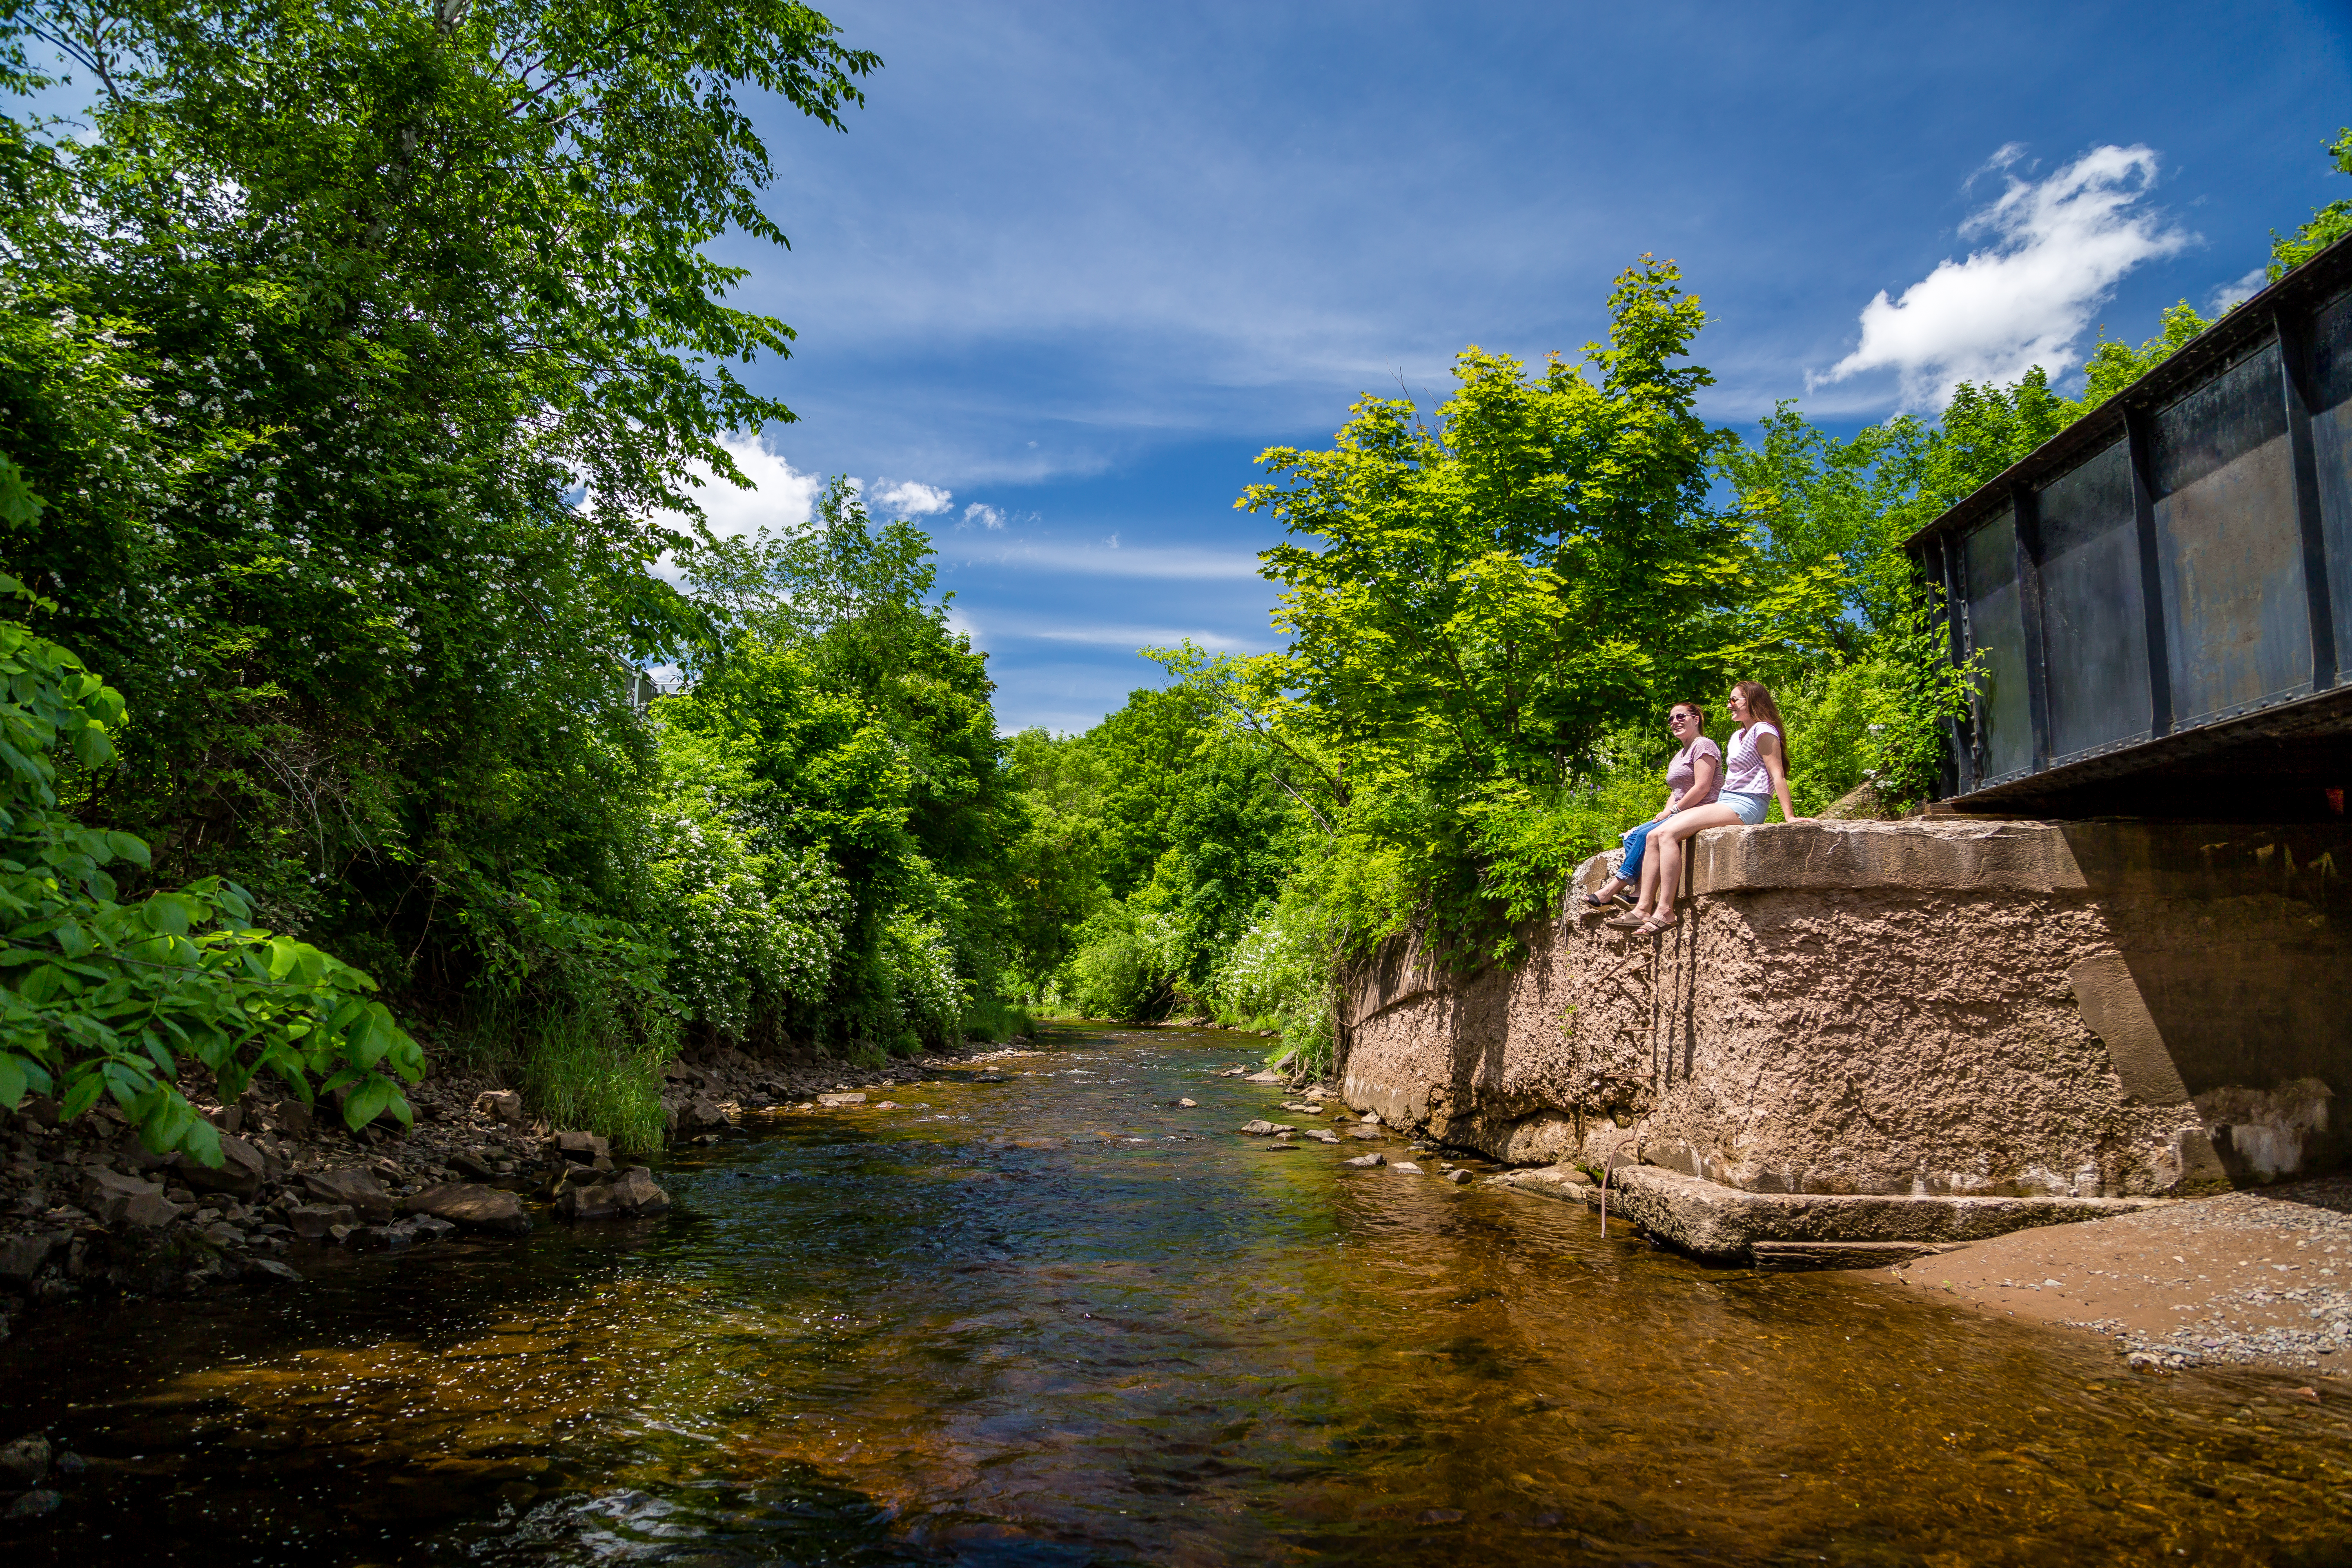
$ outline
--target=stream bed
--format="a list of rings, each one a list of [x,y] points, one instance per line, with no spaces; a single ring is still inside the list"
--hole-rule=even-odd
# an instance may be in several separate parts
[[[1580,1208],[1496,1188],[1339,1163],[1390,1141],[1275,1151],[1234,1130],[1258,1115],[1312,1127],[1278,1089],[1214,1075],[1248,1058],[1232,1035],[1055,1028],[1034,1051],[890,1094],[904,1107],[789,1114],[656,1169],[675,1205],[663,1218],[356,1258],[294,1255],[309,1283],[279,1292],[49,1314],[0,1348],[0,1440],[40,1427],[89,1462],[57,1515],[0,1533],[8,1563],[2335,1563],[2352,1557],[2352,1411],[2303,1376],[2246,1371],[2135,1376],[2104,1343],[1979,1317],[1918,1293],[1842,1274],[1765,1275],[1693,1264]]]

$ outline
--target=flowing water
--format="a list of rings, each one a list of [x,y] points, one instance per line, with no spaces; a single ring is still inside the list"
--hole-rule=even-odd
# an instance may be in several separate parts
[[[0,1535],[8,1563],[1254,1563],[2343,1562],[2352,1555],[2352,1425],[2276,1373],[2130,1377],[2106,1346],[1960,1312],[1924,1295],[1837,1274],[1767,1276],[1695,1265],[1573,1206],[1496,1189],[1339,1164],[1368,1142],[1276,1152],[1233,1130],[1285,1096],[1211,1073],[1239,1059],[1230,1036],[1055,1030],[1038,1053],[898,1094],[905,1110],[803,1113],[657,1172],[677,1205],[662,1220],[316,1263],[305,1289],[170,1307],[138,1303],[36,1325],[0,1350],[0,1437],[44,1426],[91,1464],[60,1514]]]

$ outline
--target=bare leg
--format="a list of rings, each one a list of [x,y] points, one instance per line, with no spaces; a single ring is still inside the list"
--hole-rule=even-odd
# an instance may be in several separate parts
[[[1641,879],[1641,885],[1633,912],[1647,916],[1654,911],[1659,885],[1659,861],[1654,854],[1645,852]],[[1654,829],[1652,836],[1654,848],[1658,833]]]
[[[1653,919],[1663,921],[1674,915],[1674,900],[1680,884],[1685,840],[1710,827],[1739,825],[1740,819],[1734,810],[1717,803],[1677,814],[1650,837],[1650,848],[1656,853],[1658,878],[1656,896],[1650,906]],[[1649,867],[1645,862],[1645,880]]]

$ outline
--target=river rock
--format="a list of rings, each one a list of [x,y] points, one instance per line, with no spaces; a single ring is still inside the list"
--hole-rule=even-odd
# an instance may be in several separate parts
[[[303,1282],[304,1277],[289,1265],[273,1259],[257,1258],[247,1261],[245,1267],[245,1278],[257,1285],[274,1285]]]
[[[51,1448],[46,1436],[36,1433],[20,1437],[0,1447],[0,1476],[16,1488],[36,1487],[47,1472],[51,1458]]]
[[[350,1205],[306,1205],[292,1207],[286,1211],[286,1223],[297,1237],[308,1240],[327,1239],[334,1226],[355,1226],[358,1219],[357,1212]]]
[[[1360,1123],[1349,1129],[1348,1137],[1360,1140],[1379,1140],[1384,1135],[1377,1125]]]
[[[610,1154],[609,1142],[602,1137],[584,1131],[557,1131],[554,1139],[557,1148],[568,1161],[586,1164],[600,1159],[608,1159]]]
[[[667,1194],[653,1181],[648,1168],[634,1166],[608,1181],[593,1182],[583,1178],[579,1173],[568,1173],[555,1196],[558,1214],[573,1221],[621,1217],[639,1217],[663,1212],[671,1205]]]
[[[683,1137],[719,1132],[730,1127],[732,1123],[724,1108],[717,1100],[706,1093],[698,1093],[677,1107],[674,1116],[673,1130]],[[821,1104],[864,1103],[865,1095],[845,1096],[835,1094],[818,1097]]]
[[[1262,1136],[1291,1133],[1297,1131],[1296,1127],[1289,1124],[1276,1124],[1258,1118],[1245,1124],[1238,1130],[1244,1135]]]
[[[1284,1075],[1269,1070],[1260,1071],[1247,1075],[1243,1081],[1262,1084],[1278,1084],[1286,1081]]]
[[[110,1226],[128,1226],[142,1229],[156,1229],[170,1225],[184,1210],[164,1197],[164,1189],[158,1184],[121,1174],[103,1166],[91,1168],[86,1173],[81,1202],[99,1220]]]
[[[868,1097],[863,1092],[853,1091],[820,1094],[817,1098],[817,1105],[825,1108],[843,1108],[866,1105]]]
[[[1186,1108],[1197,1108],[1197,1102],[1190,1098],[1181,1098],[1177,1102],[1178,1107]]]
[[[12,1521],[39,1518],[56,1510],[62,1505],[63,1499],[59,1493],[51,1489],[35,1489],[25,1492],[11,1504],[5,1517]]]
[[[1338,1144],[1340,1141],[1337,1134],[1326,1129],[1308,1129],[1305,1135],[1319,1142],[1326,1144]]]
[[[1423,1173],[1421,1166],[1412,1162],[1397,1162],[1390,1167],[1392,1171],[1402,1173]]]
[[[306,1136],[312,1131],[314,1121],[312,1107],[299,1100],[283,1100],[269,1107],[269,1115],[282,1132],[293,1136]]]
[[[473,1184],[450,1184],[430,1187],[409,1197],[403,1205],[408,1213],[428,1215],[465,1228],[520,1235],[530,1229],[530,1222],[517,1194]]]
[[[29,1283],[47,1266],[52,1256],[70,1241],[70,1232],[60,1231],[11,1237],[0,1241],[0,1280],[20,1286]]]
[[[512,1090],[487,1090],[477,1095],[472,1105],[472,1110],[495,1121],[513,1125],[520,1125],[524,1120],[523,1102],[520,1093]]]
[[[1374,1111],[1366,1111],[1360,1119],[1364,1125],[1377,1127],[1384,1124],[1383,1120],[1378,1112]]]
[[[394,1200],[373,1173],[360,1169],[343,1169],[305,1173],[301,1178],[304,1190],[316,1201],[330,1205],[348,1205],[364,1220],[371,1224],[389,1222],[394,1215]]]
[[[1454,1184],[1467,1184],[1474,1179],[1472,1172],[1458,1168],[1446,1173],[1444,1179]]]
[[[1378,1151],[1368,1154],[1351,1158],[1341,1163],[1345,1165],[1358,1167],[1375,1167],[1386,1164],[1386,1156]]]
[[[176,1172],[177,1177],[195,1191],[223,1193],[246,1201],[257,1196],[267,1175],[267,1161],[258,1149],[241,1138],[224,1132],[218,1140],[223,1161],[220,1166],[212,1168],[192,1159],[182,1163]]]

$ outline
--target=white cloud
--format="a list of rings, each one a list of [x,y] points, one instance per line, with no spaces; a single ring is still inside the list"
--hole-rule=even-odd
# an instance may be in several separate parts
[[[694,493],[713,532],[724,538],[745,534],[764,527],[780,531],[796,529],[807,523],[824,482],[821,476],[800,472],[752,436],[721,437],[720,444],[757,489],[743,490],[697,464],[694,475],[702,484]]]
[[[2256,268],[2233,281],[2218,286],[2210,296],[2205,314],[2209,316],[2217,316],[2249,299],[2267,285],[2268,275],[2265,268]]]
[[[946,511],[953,505],[950,490],[913,481],[895,481],[881,479],[871,493],[870,501],[877,511],[893,518],[915,518]]]
[[[2158,155],[2145,145],[2099,147],[2038,183],[2009,177],[2003,195],[1963,222],[1961,237],[1990,237],[1990,244],[1958,261],[1947,259],[1895,301],[1883,290],[1861,311],[1861,343],[1822,376],[1807,378],[1813,386],[1874,371],[1895,371],[1906,407],[1939,408],[1958,381],[2012,382],[2037,363],[2055,377],[2081,362],[2075,345],[2120,279],[2146,261],[2175,254],[2197,239],[2145,205],[2158,171]],[[2006,170],[2022,152],[2011,143],[1987,166]]]
[[[976,521],[991,531],[1001,530],[1005,526],[1004,514],[998,509],[982,503],[971,503],[964,509],[961,526],[968,527]]]

